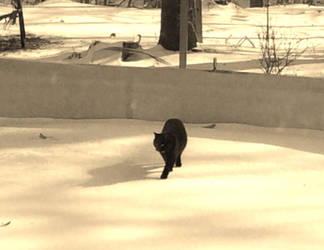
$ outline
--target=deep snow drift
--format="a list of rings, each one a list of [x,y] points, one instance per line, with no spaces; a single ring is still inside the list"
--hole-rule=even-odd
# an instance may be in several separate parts
[[[167,51],[157,45],[160,31],[160,9],[152,9],[122,8],[87,5],[68,0],[48,0],[36,6],[24,6],[24,13],[26,32],[48,39],[56,43],[39,49],[22,51],[0,53],[0,56],[32,59],[47,58],[48,61],[67,62],[63,60],[74,53],[85,53],[92,42],[96,40],[106,43],[110,46],[121,46],[121,42],[136,40],[138,33],[142,35],[141,46],[151,54],[165,60],[168,64],[160,63],[148,56],[142,56],[130,62],[122,62],[120,58],[122,52],[113,50],[105,51],[100,51],[100,55],[90,59],[71,60],[67,63],[88,63],[110,65],[146,67],[154,67],[177,66],[179,62],[178,53]],[[260,58],[260,45],[258,37],[263,31],[266,24],[266,8],[250,8],[244,9],[231,4],[226,6],[218,5],[203,8],[203,43],[198,45],[199,53],[188,53],[188,68],[212,70],[212,61],[216,56],[218,64],[217,68],[221,70],[231,70],[247,72],[262,72],[258,59]],[[300,76],[324,77],[323,54],[324,48],[322,31],[324,23],[323,7],[319,6],[300,5],[274,6],[270,7],[270,25],[274,28],[276,36],[279,37],[277,46],[284,48],[290,44],[299,52],[306,50],[297,60],[294,65],[289,66],[283,73]],[[0,35],[19,35],[19,26],[0,28]],[[12,8],[0,6],[0,13],[9,13]],[[117,35],[111,37],[111,33]],[[250,40],[240,40],[246,38]]]
[[[324,242],[324,200],[323,195],[324,181],[324,132],[294,129],[264,128],[244,125],[216,124],[216,128],[205,128],[199,124],[186,124],[189,137],[188,145],[183,156],[183,167],[173,171],[167,180],[158,179],[162,170],[162,159],[152,147],[153,131],[160,131],[163,123],[134,120],[65,120],[43,119],[16,119],[0,118],[0,241],[0,249],[13,250],[32,250],[127,249],[150,250],[155,249],[208,249],[285,250],[290,249],[299,250],[322,249]],[[41,132],[47,139],[39,138]]]

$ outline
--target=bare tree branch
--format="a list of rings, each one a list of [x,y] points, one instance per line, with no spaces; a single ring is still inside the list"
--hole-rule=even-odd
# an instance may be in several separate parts
[[[263,70],[266,74],[274,74],[279,75],[286,68],[290,65],[300,56],[307,50],[307,46],[304,50],[299,50],[299,46],[302,40],[300,40],[294,45],[290,42],[285,44],[283,39],[281,43],[276,37],[275,31],[273,29],[270,37],[267,36],[264,30],[262,35],[258,34],[259,42],[260,46],[261,58],[259,59],[260,65]]]

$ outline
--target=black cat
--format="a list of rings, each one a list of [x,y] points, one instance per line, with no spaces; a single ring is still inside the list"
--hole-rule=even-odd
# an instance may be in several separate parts
[[[159,151],[163,158],[165,163],[165,166],[160,179],[167,179],[168,175],[173,169],[174,163],[178,167],[182,166],[181,159],[181,155],[187,143],[187,134],[184,126],[182,122],[178,119],[170,119],[165,122],[162,133],[158,134],[159,133],[154,133],[155,137],[153,143],[156,150]]]

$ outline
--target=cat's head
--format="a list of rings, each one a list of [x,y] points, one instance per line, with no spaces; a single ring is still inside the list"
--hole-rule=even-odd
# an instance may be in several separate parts
[[[161,133],[162,134],[156,133],[154,131],[154,139],[153,144],[156,150],[162,153],[165,153],[167,149],[167,140],[165,135]]]

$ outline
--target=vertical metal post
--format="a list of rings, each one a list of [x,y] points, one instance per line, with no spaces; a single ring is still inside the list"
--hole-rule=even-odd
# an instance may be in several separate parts
[[[17,0],[17,5],[19,17],[19,21],[20,31],[21,42],[22,48],[25,48],[25,29],[23,16],[21,0]]]
[[[267,12],[267,22],[266,26],[267,24],[266,30],[267,28],[266,33],[266,41],[269,42],[269,31],[270,27],[269,20],[269,9],[270,3],[269,5],[269,0],[267,0],[266,4]]]
[[[179,59],[179,63],[180,69],[185,69],[187,64],[187,60],[188,40],[188,0],[180,0],[180,31],[179,48],[180,52]]]

